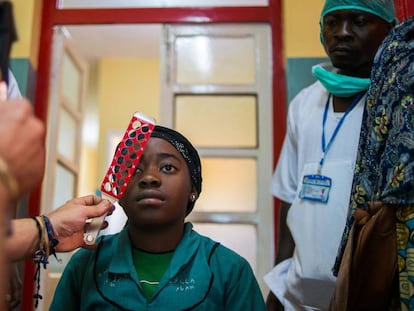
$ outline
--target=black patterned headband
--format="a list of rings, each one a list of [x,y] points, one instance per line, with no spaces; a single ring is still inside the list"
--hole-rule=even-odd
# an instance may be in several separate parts
[[[189,170],[191,180],[194,186],[197,191],[198,195],[201,193],[202,183],[201,167],[201,163],[200,158],[197,151],[187,138],[178,132],[172,129],[157,125],[156,125],[151,135],[151,137],[164,139],[174,146],[177,150],[182,156],[186,162]],[[187,209],[187,215],[190,213],[194,206],[194,202],[189,202],[189,205]]]

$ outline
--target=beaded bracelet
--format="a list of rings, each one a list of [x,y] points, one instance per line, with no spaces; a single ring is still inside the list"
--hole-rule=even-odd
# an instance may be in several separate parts
[[[43,220],[39,217],[32,217],[35,221],[37,226],[39,238],[39,249],[35,252],[33,256],[33,260],[36,265],[36,268],[34,278],[36,285],[36,293],[32,296],[35,300],[35,307],[37,308],[40,299],[43,299],[42,295],[40,295],[40,267],[42,263],[45,270],[48,263],[48,258],[46,255],[44,244],[45,240],[45,228]]]
[[[39,241],[39,249],[35,252],[33,256],[33,260],[36,265],[34,279],[36,283],[36,293],[32,296],[35,300],[35,307],[37,307],[40,299],[43,299],[42,295],[40,295],[40,270],[42,264],[44,269],[46,269],[49,262],[48,259],[52,253],[58,261],[58,262],[62,262],[57,257],[55,248],[59,242],[56,238],[54,232],[53,227],[48,217],[44,215],[36,217],[31,218],[35,220],[38,231]]]
[[[49,242],[49,255],[52,254],[56,259],[56,260],[60,261],[57,257],[55,248],[58,244],[60,242],[56,239],[52,224],[51,223],[48,217],[44,215],[41,216],[45,224],[46,229]]]

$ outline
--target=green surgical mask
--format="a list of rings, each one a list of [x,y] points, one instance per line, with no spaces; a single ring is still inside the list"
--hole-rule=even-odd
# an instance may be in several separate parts
[[[332,70],[329,70],[323,67],[331,66],[330,64],[324,63],[323,64],[319,64],[312,67],[312,73],[315,78],[319,80],[321,84],[325,87],[328,92],[339,97],[349,97],[354,95],[360,92],[367,90],[369,86],[370,80],[369,78],[361,78],[344,75],[338,73]]]

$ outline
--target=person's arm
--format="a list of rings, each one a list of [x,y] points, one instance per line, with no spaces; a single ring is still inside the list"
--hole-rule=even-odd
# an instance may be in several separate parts
[[[290,207],[289,203],[281,201],[279,208],[279,229],[277,249],[276,256],[275,265],[286,259],[292,257],[295,245],[292,235],[288,227],[287,222],[287,214]]]
[[[2,279],[0,283],[0,297],[3,299],[0,299],[0,310],[8,310],[6,300],[2,297],[6,297],[8,290],[8,282],[6,281],[9,277],[9,263],[5,254],[7,253],[5,246],[6,230],[8,214],[7,212],[9,208],[8,192],[8,188],[4,184],[0,182],[0,222],[1,226],[0,235],[0,275]]]
[[[58,252],[64,252],[71,251],[80,247],[88,247],[83,240],[83,235],[87,225],[86,222],[89,218],[100,216],[106,213],[110,213],[113,207],[112,203],[93,195],[83,197],[70,200],[60,207],[47,215],[52,225],[56,238],[59,242],[55,249]],[[30,218],[25,218],[21,219],[16,219],[12,220],[12,235],[6,239],[5,248],[10,260],[15,261],[30,258],[39,247],[40,245],[38,228],[35,220]]]
[[[290,207],[289,203],[281,201],[279,208],[279,227],[277,248],[275,264],[277,264],[288,258],[292,257],[295,245],[292,235],[288,227],[287,222],[287,214]],[[283,311],[284,307],[272,291],[269,291],[268,295],[266,299],[266,307],[268,311]]]
[[[22,219],[15,219],[11,220],[11,228],[12,232],[11,236],[6,238],[5,245],[6,253],[10,261],[14,261],[24,259],[29,257],[33,255],[36,250],[39,249],[39,241],[38,232],[37,228],[36,223],[33,219],[29,218]]]
[[[14,100],[8,100],[0,103],[0,131],[1,135],[0,144],[0,158],[7,166],[8,174],[14,179],[17,184],[16,195],[21,197],[28,193],[40,184],[44,174],[45,156],[45,148],[44,144],[45,132],[45,128],[42,122],[33,115],[33,110],[29,101],[25,99],[18,99]],[[0,82],[4,86],[4,82]]]

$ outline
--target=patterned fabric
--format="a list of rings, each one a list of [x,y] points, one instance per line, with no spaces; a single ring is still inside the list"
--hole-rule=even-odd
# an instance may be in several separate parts
[[[405,205],[397,206],[397,222],[396,226],[397,234],[397,254],[399,277],[399,286],[400,292],[401,310],[414,310],[414,277],[412,264],[414,261],[414,241],[413,237],[414,233],[414,204]],[[400,310],[396,308],[395,310]]]
[[[402,310],[414,310],[414,275],[413,271],[414,253],[414,124],[414,16],[392,29],[379,49],[374,62],[361,131],[360,140],[351,195],[349,216],[334,268],[334,273],[337,273],[349,232],[353,222],[353,211],[357,208],[366,208],[367,202],[379,200],[396,206],[399,274],[401,306]]]

